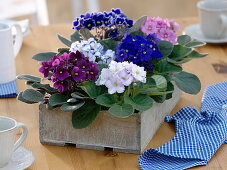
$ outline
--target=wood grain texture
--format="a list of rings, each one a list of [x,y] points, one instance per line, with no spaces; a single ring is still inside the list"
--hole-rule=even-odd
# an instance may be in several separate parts
[[[27,124],[30,132],[27,139],[24,144],[25,147],[33,151],[36,158],[36,160],[33,165],[26,170],[135,170],[139,169],[137,160],[139,155],[119,153],[114,157],[106,151],[98,151],[82,149],[78,149],[73,147],[47,146],[42,145],[39,141],[38,110],[38,105],[30,105],[20,102],[15,99],[0,99],[0,115],[12,117],[18,121]],[[34,54],[47,51],[55,51],[60,47],[64,47],[56,38],[56,33],[66,36],[69,36],[72,32],[70,23],[66,25],[34,26],[32,28],[32,33],[25,38],[22,49],[16,59],[17,67],[17,74],[31,74],[41,76],[37,70],[39,66],[37,62],[31,59]],[[200,52],[205,52],[209,53],[209,57],[194,60],[184,65],[184,70],[196,74],[201,79],[202,85],[202,91],[197,95],[183,94],[180,100],[171,113],[172,115],[181,108],[187,106],[194,106],[199,109],[203,92],[203,91],[207,85],[213,84],[227,80],[227,74],[218,74],[213,68],[212,64],[227,64],[227,45],[207,45],[199,49]],[[175,132],[173,124],[163,123],[151,141],[146,148],[156,148],[167,142],[174,136]],[[209,165],[197,167],[191,169],[222,170],[227,170],[227,145],[223,145],[217,152],[208,164]],[[181,25],[182,29],[186,26],[198,22],[198,20],[194,18],[193,18],[175,20]],[[18,86],[19,90],[24,90],[26,86],[23,81],[18,81]]]
[[[111,149],[115,152],[133,153],[138,154],[142,153],[145,148],[157,130],[163,122],[165,116],[170,113],[175,106],[179,100],[181,92],[178,88],[176,88],[171,99],[167,100],[163,104],[158,103],[154,103],[152,107],[146,111],[138,113],[126,118],[119,118],[112,115],[105,111],[100,112],[96,119],[92,124],[85,128],[81,129],[74,129],[71,122],[72,116],[72,112],[62,112],[59,107],[52,110],[47,109],[45,104],[40,104],[39,109],[39,118],[40,140],[42,144],[53,145],[58,145],[62,146],[73,145],[77,148],[91,149],[96,150],[100,150]]]

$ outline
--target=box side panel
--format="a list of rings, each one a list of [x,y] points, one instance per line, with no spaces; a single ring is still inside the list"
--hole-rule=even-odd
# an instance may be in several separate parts
[[[181,92],[179,88],[175,86],[175,90],[171,99],[167,100],[163,103],[154,103],[154,104],[151,109],[141,113],[141,152],[143,151],[150,141],[160,126],[164,120],[164,117],[170,113],[175,106],[179,100],[181,95]]]
[[[140,118],[138,114],[131,116],[127,118],[118,118],[111,115],[105,112],[101,112],[96,119],[91,125],[86,128],[82,129],[74,129],[72,126],[71,119],[72,113],[68,112],[62,112],[59,108],[51,110],[46,109],[45,105],[41,104],[40,107],[39,117],[40,121],[40,139],[41,143],[46,144],[59,145],[76,144],[78,148],[85,148],[89,149],[91,145],[92,146],[96,148],[104,147],[113,148],[124,150],[131,150],[132,153],[137,153],[140,149]]]

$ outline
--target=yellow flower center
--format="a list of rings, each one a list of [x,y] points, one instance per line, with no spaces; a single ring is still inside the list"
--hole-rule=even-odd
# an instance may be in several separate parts
[[[60,75],[61,74],[64,72],[60,71]]]
[[[124,54],[123,53],[119,56],[123,56]]]
[[[117,86],[118,85],[116,81],[114,84],[114,86]]]
[[[127,49],[124,51],[129,52],[129,50]]]
[[[99,24],[102,22],[98,21],[96,22]]]
[[[87,67],[83,66],[82,66],[83,69]]]
[[[95,72],[91,72],[89,73],[93,75],[94,73]]]
[[[88,24],[88,27],[91,27],[91,24]]]
[[[140,74],[140,70],[139,72],[137,69],[136,74]]]
[[[148,52],[144,51],[143,50],[143,54],[146,54]]]
[[[108,21],[105,21],[105,24],[108,24]]]
[[[153,48],[153,52],[154,51],[157,49]]]
[[[138,57],[134,56],[134,60],[135,59]]]
[[[134,39],[132,39],[132,41],[137,41]]]
[[[78,74],[79,73],[75,73],[76,77]]]

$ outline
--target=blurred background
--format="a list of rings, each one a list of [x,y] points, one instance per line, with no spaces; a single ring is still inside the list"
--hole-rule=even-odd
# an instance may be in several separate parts
[[[70,23],[77,16],[82,13],[94,11],[108,11],[112,8],[120,8],[126,13],[129,18],[136,19],[138,16],[145,15],[156,17],[156,16],[172,18],[189,17],[194,17],[198,15],[197,11],[196,4],[199,0],[135,0],[0,0],[0,20],[5,19],[17,19],[17,20],[29,18],[32,24],[45,25],[49,24],[66,23]]]

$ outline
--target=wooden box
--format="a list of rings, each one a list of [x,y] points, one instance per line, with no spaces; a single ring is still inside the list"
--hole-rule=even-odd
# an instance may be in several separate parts
[[[165,116],[170,113],[175,106],[178,101],[180,97],[181,91],[176,87],[171,99],[167,100],[162,104],[158,103],[154,103],[152,108],[146,111],[135,114],[127,118],[118,118],[111,115],[107,112],[101,112],[93,123],[86,128],[82,129],[74,129],[72,125],[71,120],[72,113],[68,112],[64,112],[57,108],[52,110],[48,110],[44,104],[40,104],[39,112],[40,134],[40,140],[42,144],[55,145],[65,146],[66,145],[73,145],[78,148],[92,149],[96,150],[100,150],[111,149],[115,152],[133,153],[138,154],[142,153],[145,148],[150,141],[157,130],[163,122]]]

